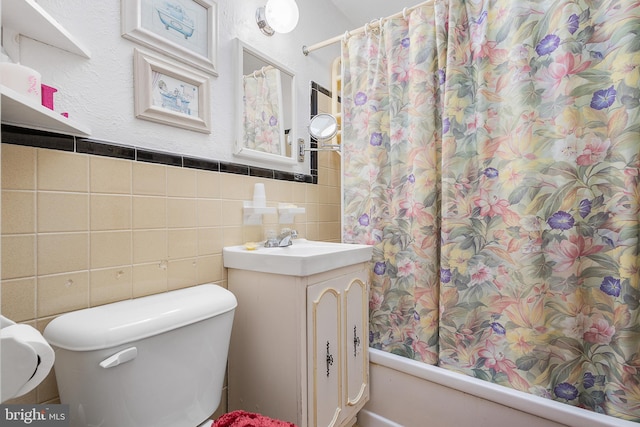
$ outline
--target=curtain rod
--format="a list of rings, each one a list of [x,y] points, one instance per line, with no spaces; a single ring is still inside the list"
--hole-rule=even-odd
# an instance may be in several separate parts
[[[406,18],[406,14],[417,8],[434,3],[434,0],[428,0],[424,2],[409,8],[405,7],[402,11],[384,18],[376,19],[368,23],[363,26],[351,31],[346,31],[345,34],[336,36],[310,46],[303,45],[302,50],[303,54],[306,56],[313,51],[330,45],[352,36],[365,32],[366,30],[380,26],[380,23],[385,21],[403,16]]]

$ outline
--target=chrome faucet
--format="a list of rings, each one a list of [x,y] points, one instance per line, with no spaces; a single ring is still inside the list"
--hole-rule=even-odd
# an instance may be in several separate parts
[[[292,245],[292,240],[298,237],[296,230],[292,230],[288,228],[283,228],[278,236],[267,239],[264,244],[264,248],[277,247],[286,247]]]

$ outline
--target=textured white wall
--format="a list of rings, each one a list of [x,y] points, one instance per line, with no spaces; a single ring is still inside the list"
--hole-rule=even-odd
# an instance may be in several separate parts
[[[26,38],[21,41],[20,62],[38,70],[42,75],[42,82],[58,88],[55,100],[56,111],[67,111],[72,118],[91,127],[92,138],[155,150],[164,151],[202,158],[264,166],[295,172],[308,173],[308,161],[294,166],[268,165],[238,158],[233,155],[234,129],[234,86],[233,41],[236,37],[291,68],[296,73],[298,114],[296,132],[308,141],[307,125],[309,114],[309,87],[311,79],[330,89],[330,61],[340,53],[338,44],[317,51],[306,57],[301,52],[302,44],[310,45],[341,33],[350,28],[347,20],[330,1],[297,0],[300,11],[300,22],[292,33],[267,37],[260,32],[255,23],[255,10],[267,0],[218,0],[218,76],[211,79],[212,134],[203,134],[138,119],[134,116],[133,73],[133,48],[156,53],[121,37],[120,0],[38,0],[39,4],[88,48],[92,55],[91,59],[86,59]]]

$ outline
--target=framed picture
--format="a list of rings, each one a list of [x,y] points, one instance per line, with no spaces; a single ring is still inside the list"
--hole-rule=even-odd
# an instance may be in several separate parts
[[[209,76],[198,70],[190,69],[186,66],[170,59],[165,59],[134,49],[134,108],[136,117],[142,119],[156,122],[205,133],[211,133]]]
[[[217,4],[212,0],[121,0],[121,21],[123,37],[182,61],[209,74],[217,76],[216,62],[217,42]]]

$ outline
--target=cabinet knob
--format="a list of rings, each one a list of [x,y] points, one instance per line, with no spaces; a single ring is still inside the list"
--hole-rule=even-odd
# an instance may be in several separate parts
[[[331,376],[330,375],[330,366],[332,366],[334,362],[333,356],[332,355],[330,351],[330,343],[331,342],[327,341],[326,346],[326,357],[327,373],[327,377]]]

